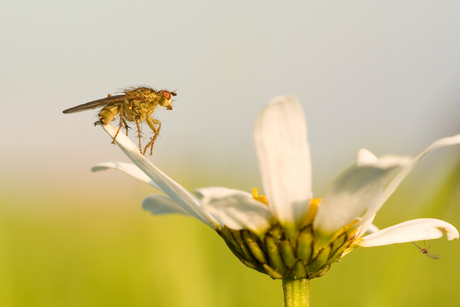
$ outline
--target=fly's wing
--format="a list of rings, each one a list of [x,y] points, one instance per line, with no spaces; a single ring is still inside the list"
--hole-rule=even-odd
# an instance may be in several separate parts
[[[429,252],[425,254],[427,256],[431,258],[436,260],[440,259],[440,256]]]
[[[427,248],[423,248],[416,244],[417,243],[412,242],[420,251],[421,252],[428,257],[432,258],[433,259],[437,260],[441,258],[441,256],[436,254],[430,253]]]
[[[97,108],[97,107],[106,105],[116,103],[127,100],[128,95],[114,95],[116,96],[111,96],[93,101],[83,104],[64,110],[63,113],[67,114],[79,112]],[[128,97],[131,98],[135,98],[133,97]]]

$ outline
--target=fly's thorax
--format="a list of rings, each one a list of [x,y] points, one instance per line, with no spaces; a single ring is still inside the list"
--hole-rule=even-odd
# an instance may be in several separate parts
[[[129,88],[123,91],[127,96],[134,96],[148,98],[152,98],[158,95],[157,91],[149,87],[143,86],[139,86],[141,87]]]
[[[216,231],[224,240],[235,256],[239,258],[245,265],[258,271],[266,274],[275,279],[283,279],[287,277],[296,279],[301,278],[305,278],[310,279],[322,276],[328,271],[332,263],[340,260],[345,251],[353,243],[353,236],[345,232],[337,237],[327,245],[323,246],[319,246],[315,245],[315,237],[312,224],[303,227],[297,234],[296,242],[292,243],[287,237],[284,230],[280,224],[274,224],[263,236],[259,236],[246,229],[242,230],[233,230],[225,227]]]
[[[132,97],[138,97],[138,104],[141,103],[149,106],[144,106],[149,110],[154,109],[158,104],[163,107],[171,111],[173,107],[172,102],[172,96],[178,95],[174,92],[166,90],[155,91],[154,89],[146,87],[137,87],[139,88],[125,90],[124,92],[127,96]]]
[[[153,114],[158,103],[154,100],[142,100],[134,99],[129,101],[125,101],[123,105],[123,117],[128,121],[137,121],[141,122],[145,121],[147,117],[151,116]]]

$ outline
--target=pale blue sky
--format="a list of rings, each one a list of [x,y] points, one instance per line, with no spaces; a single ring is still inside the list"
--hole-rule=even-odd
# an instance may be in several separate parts
[[[246,171],[258,177],[252,138],[253,123],[259,110],[274,96],[289,93],[297,95],[306,110],[315,176],[326,174],[328,181],[352,163],[359,148],[366,147],[377,153],[415,154],[437,138],[460,133],[460,38],[460,1],[146,1],[15,1],[3,0],[0,5],[0,78],[3,119],[0,124],[0,166],[5,179],[15,174],[62,177],[69,170],[76,176],[91,176],[88,172],[90,165],[109,159],[125,159],[102,130],[93,126],[97,112],[89,111],[71,115],[62,115],[63,109],[106,96],[126,86],[141,84],[178,91],[173,111],[160,111],[157,116],[163,123],[160,137],[155,145],[153,161],[168,173],[175,175],[201,170],[201,175],[212,177],[235,176]]]

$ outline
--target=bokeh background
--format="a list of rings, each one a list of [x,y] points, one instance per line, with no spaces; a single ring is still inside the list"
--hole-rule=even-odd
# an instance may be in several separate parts
[[[281,283],[241,265],[212,230],[193,219],[176,216],[154,217],[140,208],[142,198],[157,191],[117,171],[92,174],[89,170],[93,164],[112,159],[128,161],[101,128],[93,126],[97,110],[64,116],[61,110],[114,93],[123,87],[141,84],[178,91],[173,111],[159,111],[156,116],[164,123],[150,160],[171,177],[189,189],[206,186],[224,186],[250,191],[253,186],[261,187],[252,139],[253,122],[258,112],[272,97],[289,92],[298,96],[305,110],[311,143],[315,196],[320,198],[333,178],[355,162],[356,151],[364,146],[379,155],[389,153],[414,155],[438,138],[460,133],[460,39],[460,1],[204,1],[1,1],[0,6],[0,81],[1,87],[0,160],[0,306],[283,306]],[[411,244],[358,249],[334,266],[326,276],[312,281],[312,306],[458,306],[460,242],[443,239],[425,243],[443,259],[437,261],[424,256]],[[413,218],[428,217],[440,218],[460,227],[460,148],[446,148],[428,155],[380,211],[375,223],[382,228]]]

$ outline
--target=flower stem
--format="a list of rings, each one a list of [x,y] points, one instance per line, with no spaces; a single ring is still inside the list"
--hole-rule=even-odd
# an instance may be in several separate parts
[[[283,279],[282,284],[283,282],[283,289],[284,295],[285,307],[306,307],[310,306],[310,292],[309,294],[310,286],[310,280],[305,278],[299,279],[295,279],[287,277]]]

